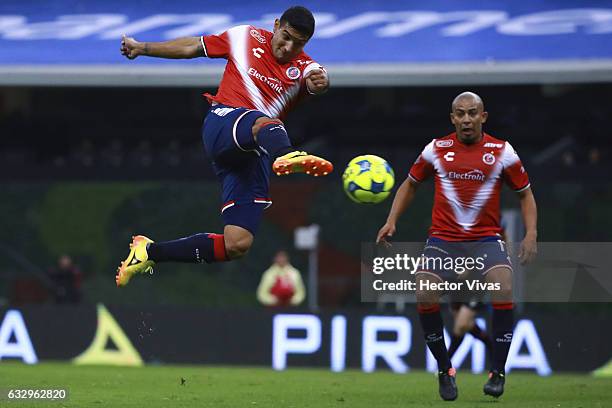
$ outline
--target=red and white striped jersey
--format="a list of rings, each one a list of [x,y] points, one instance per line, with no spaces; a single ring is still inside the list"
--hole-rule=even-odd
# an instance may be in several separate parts
[[[240,25],[232,28],[218,35],[203,35],[201,40],[205,55],[210,58],[224,58],[228,61],[218,90],[217,95],[203,94],[209,101],[231,106],[258,110],[273,118],[283,118],[289,110],[293,106],[308,93],[305,78],[313,69],[324,69],[303,52],[287,64],[279,64],[274,57],[271,46],[273,33],[248,25]]]
[[[479,143],[468,145],[460,142],[455,132],[445,137],[433,140],[424,149],[412,167],[409,176],[414,182],[422,182],[434,173],[435,178],[435,191],[432,215],[432,224],[429,231],[430,236],[453,241],[474,240],[485,237],[501,234],[500,219],[500,194],[503,180],[515,191],[520,192],[530,187],[529,178],[516,152],[508,142],[497,139],[485,133]]]

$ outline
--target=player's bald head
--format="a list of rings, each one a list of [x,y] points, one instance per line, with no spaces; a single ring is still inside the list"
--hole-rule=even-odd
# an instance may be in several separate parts
[[[452,103],[451,108],[453,112],[457,104],[461,101],[468,101],[477,104],[478,108],[484,111],[484,104],[481,97],[475,93],[467,91],[456,96]]]
[[[482,99],[476,94],[472,92],[463,92],[455,97],[452,103],[450,117],[451,121],[455,127],[456,133],[458,138],[462,143],[471,144],[476,142],[482,139],[482,126],[486,121],[488,117],[488,113],[484,109],[484,105]]]

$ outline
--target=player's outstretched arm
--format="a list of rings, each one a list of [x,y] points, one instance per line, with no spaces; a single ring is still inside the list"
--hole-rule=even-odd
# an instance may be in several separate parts
[[[142,55],[145,56],[174,59],[187,59],[204,56],[204,51],[199,37],[185,37],[163,42],[140,42],[131,37],[122,36],[120,51],[122,55],[126,56],[130,60]]]
[[[407,178],[398,189],[396,193],[386,222],[380,230],[379,230],[376,241],[377,244],[381,242],[387,243],[387,237],[392,237],[396,230],[396,223],[400,216],[407,208],[413,200],[417,189],[418,184],[414,182],[409,178]]]
[[[523,221],[526,229],[526,233],[521,245],[519,255],[522,264],[527,263],[534,259],[537,252],[537,206],[531,188],[527,188],[526,190],[519,192],[519,196]]]

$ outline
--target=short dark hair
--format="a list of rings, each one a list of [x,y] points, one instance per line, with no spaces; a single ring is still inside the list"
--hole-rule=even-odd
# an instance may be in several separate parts
[[[301,33],[307,35],[308,39],[310,39],[314,33],[315,27],[315,21],[312,12],[306,8],[301,6],[293,6],[286,10],[282,15],[280,19],[280,24],[282,25],[286,23]]]

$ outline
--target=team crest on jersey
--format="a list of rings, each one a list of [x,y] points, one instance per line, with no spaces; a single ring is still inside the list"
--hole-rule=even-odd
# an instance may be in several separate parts
[[[485,153],[482,158],[483,162],[488,165],[492,165],[494,164],[496,160],[494,155],[490,153]]]
[[[294,80],[298,78],[299,78],[301,73],[299,68],[295,67],[290,67],[286,70],[286,74],[289,79]]]
[[[439,140],[435,142],[436,147],[444,148],[453,146],[453,140],[451,139],[449,140]]]
[[[258,31],[254,29],[253,29],[251,30],[250,31],[250,35],[258,41],[259,43],[264,44],[266,43],[266,40],[264,36]]]

